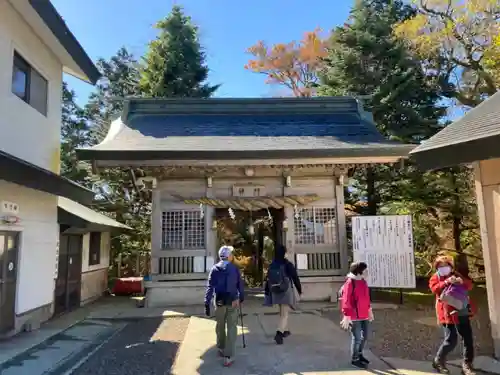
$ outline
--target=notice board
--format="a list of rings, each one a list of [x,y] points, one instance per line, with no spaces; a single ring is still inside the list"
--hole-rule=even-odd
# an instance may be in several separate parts
[[[380,216],[356,216],[352,218],[352,233],[353,255],[354,261],[362,261],[367,263],[369,276],[367,281],[370,287],[391,288],[416,288],[416,282],[413,239],[412,226],[412,220],[410,215],[384,215]]]

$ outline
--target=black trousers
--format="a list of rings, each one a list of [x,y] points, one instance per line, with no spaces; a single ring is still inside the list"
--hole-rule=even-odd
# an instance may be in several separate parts
[[[448,354],[454,350],[458,342],[458,335],[460,335],[463,343],[463,360],[467,363],[472,364],[474,357],[474,345],[473,334],[469,316],[459,317],[459,324],[444,324],[442,325],[444,332],[444,339],[436,355],[436,360],[442,362],[446,361]]]

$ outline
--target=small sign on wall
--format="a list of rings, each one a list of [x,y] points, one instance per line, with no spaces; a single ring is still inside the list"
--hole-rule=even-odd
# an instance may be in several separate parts
[[[296,266],[298,270],[307,270],[308,268],[308,263],[307,254],[296,254]]]
[[[58,275],[58,271],[59,255],[59,245],[60,247],[59,239],[56,243],[56,251],[55,262],[55,266],[54,279],[57,279]]]
[[[205,271],[205,257],[203,256],[195,256],[193,262],[193,269],[194,273],[204,273]]]
[[[14,215],[18,215],[19,213],[19,206],[17,203],[6,201],[1,201],[0,204],[0,212],[6,214]]]
[[[209,272],[211,270],[214,265],[214,258],[211,256],[207,256],[206,259],[206,272]]]
[[[265,186],[259,185],[248,184],[246,185],[233,185],[233,196],[236,197],[248,198],[249,197],[258,197],[265,196]]]

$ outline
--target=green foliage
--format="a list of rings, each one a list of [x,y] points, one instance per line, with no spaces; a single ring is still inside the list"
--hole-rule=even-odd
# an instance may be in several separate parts
[[[436,84],[436,76],[423,72],[422,63],[403,42],[393,37],[393,27],[414,16],[414,10],[401,1],[383,0],[363,0],[357,2],[347,23],[333,31],[319,92],[324,95],[352,95],[362,98],[365,108],[371,111],[378,130],[389,139],[398,140],[409,143],[417,143],[433,135],[445,125],[440,122],[446,110],[438,104],[442,94],[440,85]],[[466,168],[455,168],[425,173],[409,162],[404,168],[385,166],[372,167],[367,170],[359,168],[354,172],[354,182],[345,200],[363,214],[413,214],[417,270],[419,275],[425,275],[430,271],[433,258],[438,253],[446,249],[450,249],[461,254],[465,252],[478,256],[479,251],[474,196],[472,192],[470,170]],[[365,206],[358,203],[366,200]]]
[[[391,139],[397,139],[407,142],[413,142],[428,138],[441,128],[438,121],[445,113],[444,108],[437,107],[436,103],[440,98],[440,94],[436,87],[429,84],[430,81],[423,71],[419,60],[413,56],[403,43],[392,38],[393,26],[412,15],[414,11],[400,1],[384,0],[360,0],[351,13],[349,22],[333,31],[320,89],[321,95],[343,95],[366,96],[363,100],[366,109],[372,111],[378,130]]]
[[[63,82],[62,95],[62,114],[61,137],[61,175],[79,183],[85,186],[91,185],[90,177],[91,171],[79,162],[76,156],[76,149],[82,147],[87,146],[89,142],[89,127],[84,117],[84,111],[76,104],[74,91],[70,90],[65,82]]]
[[[109,130],[110,123],[118,117],[123,108],[124,98],[140,96],[139,85],[139,66],[135,57],[123,46],[108,60],[102,58],[98,59],[96,64],[102,75],[101,80],[97,83],[95,92],[91,94],[85,107],[85,113],[88,120],[91,121],[91,135],[92,143],[98,143],[102,141]]]
[[[205,56],[197,36],[197,27],[192,24],[191,18],[185,15],[180,7],[174,6],[170,14],[154,26],[160,31],[158,37],[149,43],[149,48],[143,59],[141,70],[140,89],[142,94],[147,97],[191,97],[206,98],[211,96],[219,86],[212,86],[206,83],[209,70],[205,63]]]
[[[151,203],[149,197],[138,193],[132,188],[130,171],[122,168],[107,168],[99,170],[99,176],[94,176],[94,183],[103,190],[99,196],[97,208],[123,223],[131,227],[133,231],[123,231],[117,236],[112,239],[113,259],[119,254],[135,254],[150,251],[150,233]],[[91,94],[85,109],[85,114],[91,130],[90,135],[90,143],[95,144],[101,142],[109,130],[110,122],[117,118],[123,108],[124,98],[136,96],[140,94],[138,87],[139,73],[137,61],[125,48],[121,48],[117,53],[108,60],[100,59],[96,63],[102,75],[94,93]]]
[[[208,97],[218,88],[207,83],[208,69],[204,64],[205,57],[197,37],[197,29],[179,7],[174,7],[170,15],[155,25],[160,31],[158,37],[149,44],[149,48],[141,63],[125,48],[119,49],[116,54],[109,59],[99,59],[96,64],[102,76],[83,110],[74,103],[74,94],[65,87],[64,94],[62,143],[63,171],[66,176],[93,187],[98,192],[96,208],[111,217],[131,227],[133,231],[124,231],[112,239],[113,259],[119,254],[128,255],[151,251],[151,194],[150,190],[136,191],[131,182],[131,173],[141,176],[145,172],[139,169],[109,168],[100,169],[99,176],[92,175],[90,166],[78,163],[75,156],[75,148],[101,143],[109,130],[111,122],[118,117],[123,108],[124,99],[137,96],[152,97]]]

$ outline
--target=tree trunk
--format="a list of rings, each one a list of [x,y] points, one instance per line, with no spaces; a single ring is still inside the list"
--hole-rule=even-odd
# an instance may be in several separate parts
[[[376,190],[375,188],[376,174],[373,167],[368,167],[366,170],[367,197],[367,214],[373,216],[377,214],[377,206],[378,206]]]

